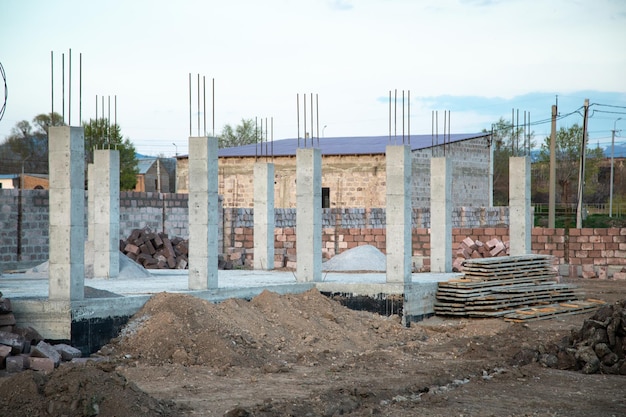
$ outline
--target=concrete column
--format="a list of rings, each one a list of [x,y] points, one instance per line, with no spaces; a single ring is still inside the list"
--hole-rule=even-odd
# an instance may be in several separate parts
[[[119,276],[119,254],[120,190],[120,155],[118,150],[94,150],[94,160],[93,169],[94,177],[93,181],[94,189],[93,194],[94,200],[93,207],[94,213],[93,217],[94,223],[94,277],[113,278]]]
[[[188,284],[190,290],[218,289],[218,283],[218,172],[218,154],[217,137],[189,137],[189,195],[188,199],[189,211],[189,273]]]
[[[321,236],[322,232],[321,221],[321,150],[314,148],[297,148],[296,161],[296,229],[297,264],[296,278],[300,282],[321,281],[321,265],[322,255]]]
[[[84,298],[84,274],[85,270],[84,259],[85,228],[84,167],[84,128],[63,126],[63,127],[49,127],[49,243],[49,299],[66,301],[73,300],[80,300]]]
[[[254,166],[254,269],[263,270],[270,270],[274,269],[274,228],[275,224],[274,209],[274,163],[258,162]]]
[[[94,163],[89,163],[87,167],[87,188],[88,186],[87,195],[87,207],[88,229],[88,241],[93,242],[95,234],[94,219],[95,182],[94,181]]]
[[[531,165],[529,156],[522,157],[511,157],[509,160],[509,219],[510,225],[509,229],[510,251],[510,255],[523,255],[531,253],[532,216],[531,209]]]
[[[411,284],[411,268],[412,243],[411,238],[412,225],[411,208],[411,193],[410,189],[411,179],[411,153],[409,145],[388,145],[386,149],[386,282],[391,283],[398,283]]]
[[[431,158],[430,186],[431,192],[431,229],[430,233],[431,259],[431,272],[452,272],[452,165],[446,157]]]

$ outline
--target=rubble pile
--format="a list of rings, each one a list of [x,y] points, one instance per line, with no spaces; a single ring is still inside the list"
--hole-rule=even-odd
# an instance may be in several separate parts
[[[597,373],[626,375],[626,299],[614,304],[607,304],[597,310],[593,316],[585,320],[580,330],[572,330],[571,334],[558,342],[548,346],[540,346],[535,350],[522,349],[517,354],[513,361],[520,365],[536,361],[547,367],[580,371],[586,374],[593,374]]]
[[[453,272],[462,272],[464,267],[463,264],[465,260],[505,256],[509,255],[510,242],[504,242],[496,238],[494,238],[484,243],[479,240],[474,240],[467,236],[459,245],[455,254],[455,258],[453,262]]]
[[[28,369],[39,371],[46,373],[52,372],[60,363],[79,359],[82,355],[80,350],[66,344],[60,344],[52,345],[44,341],[37,331],[31,328],[21,328],[16,326],[16,321],[12,311],[10,299],[2,297],[0,292],[0,369],[8,373],[16,373]]]
[[[574,331],[564,342],[558,356],[561,367],[572,368],[588,374],[597,373],[626,375],[626,299],[621,302],[607,305],[598,310],[592,317],[584,321],[582,328],[578,331]]]
[[[142,229],[134,229],[126,240],[120,240],[120,250],[128,257],[142,266],[147,269],[187,269],[188,265],[188,241],[178,237],[170,239],[166,233],[154,233],[148,228]]]

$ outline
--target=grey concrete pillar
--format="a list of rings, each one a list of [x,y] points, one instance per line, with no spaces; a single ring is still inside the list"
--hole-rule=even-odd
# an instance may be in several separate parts
[[[321,150],[314,148],[302,148],[297,150],[296,159],[296,231],[297,265],[296,277],[298,282],[321,281],[322,246],[321,241],[322,228],[321,215]]]
[[[87,240],[93,242],[95,234],[94,219],[94,204],[95,196],[94,167],[94,163],[89,163],[87,167],[87,207],[88,229]]]
[[[411,233],[412,229],[411,204],[411,193],[410,189],[411,179],[411,151],[408,145],[388,145],[386,149],[386,282],[391,283],[402,283],[407,284],[411,283],[411,264],[412,248]]]
[[[94,213],[93,217],[94,223],[94,277],[113,278],[119,276],[120,263],[119,265],[120,195],[120,155],[118,150],[94,150],[94,163],[92,168],[94,175],[93,183],[94,187],[93,195],[94,199],[93,207]]]
[[[431,229],[430,233],[431,259],[431,272],[452,272],[452,170],[452,166],[449,160],[445,157],[431,159],[430,185],[431,193]]]
[[[531,165],[529,156],[522,157],[511,157],[509,160],[509,219],[510,225],[509,229],[510,251],[510,256],[531,254],[532,215],[531,208]]]
[[[189,273],[188,284],[190,290],[218,289],[218,283],[218,156],[217,137],[189,137],[189,195],[188,199],[189,211]]]
[[[80,127],[49,127],[49,207],[49,300],[80,300],[84,298],[84,274],[85,270],[84,259],[85,228],[84,167],[84,129]]]
[[[254,166],[254,269],[264,270],[270,270],[274,269],[274,230],[275,226],[274,209],[274,164],[263,162],[256,162]]]

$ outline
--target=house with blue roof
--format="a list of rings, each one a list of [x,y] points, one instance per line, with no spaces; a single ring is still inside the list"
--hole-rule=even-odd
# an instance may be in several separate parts
[[[443,135],[414,135],[402,137],[377,136],[357,137],[333,137],[306,139],[287,139],[222,149],[218,150],[218,193],[223,196],[223,207],[253,208],[253,167],[256,161],[274,162],[275,168],[275,208],[295,208],[296,152],[299,147],[319,147],[322,157],[322,204],[324,208],[370,208],[385,207],[386,191],[386,147],[390,144],[410,144],[412,156],[412,207],[430,207],[430,158],[448,156],[453,166],[453,204],[457,207],[489,207],[491,187],[490,168],[491,158],[489,133],[448,134],[444,140]],[[188,155],[177,156],[177,192],[188,193]]]
[[[155,192],[170,193],[175,192],[175,187],[174,183],[175,175],[175,162],[173,158],[147,157],[137,158],[137,167],[138,169],[136,185],[133,191],[144,192]]]

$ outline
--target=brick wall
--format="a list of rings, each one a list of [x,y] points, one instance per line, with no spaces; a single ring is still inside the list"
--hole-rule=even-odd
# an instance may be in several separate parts
[[[48,190],[0,190],[0,263],[17,262],[20,255],[22,261],[43,262],[48,259]],[[562,229],[532,228],[532,252],[552,255],[558,258],[560,264],[568,264],[581,267],[586,265],[598,268],[612,267],[617,268],[626,267],[626,229]],[[186,194],[170,194],[123,192],[120,196],[120,238],[128,236],[133,229],[148,227],[152,230],[188,239],[188,202]],[[335,208],[323,210],[323,258],[328,258],[359,245],[371,244],[384,252],[386,241],[384,209]],[[508,241],[508,207],[490,208],[460,208],[453,211],[453,250],[466,236],[486,242],[494,238],[504,241]],[[250,262],[253,255],[253,209],[220,209],[219,228],[219,246],[226,255],[245,258]],[[295,209],[276,209],[275,252],[279,266],[296,266]],[[417,266],[427,270],[429,266],[430,248],[430,209],[413,209],[412,251]]]

